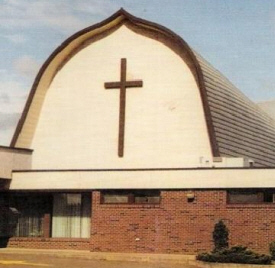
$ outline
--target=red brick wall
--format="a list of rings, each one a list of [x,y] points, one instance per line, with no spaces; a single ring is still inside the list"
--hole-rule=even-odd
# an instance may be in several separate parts
[[[91,239],[28,238],[10,238],[9,247],[42,248],[75,249],[89,249],[93,251],[126,252],[169,253],[177,253],[190,254],[198,252],[211,250],[213,246],[212,233],[214,225],[219,219],[223,219],[230,231],[230,245],[242,244],[258,251],[268,253],[268,245],[270,241],[275,240],[275,204],[243,205],[227,205],[226,200],[226,191],[206,190],[195,191],[195,202],[187,202],[186,191],[161,191],[161,203],[157,205],[113,204],[100,204],[100,193],[96,190],[92,195]]]
[[[223,219],[230,231],[230,245],[240,244],[245,245],[260,252],[264,252],[268,253],[268,245],[270,241],[275,240],[275,204],[249,205],[227,205],[226,200],[226,191],[203,190],[201,191],[195,191],[195,201],[188,203],[186,197],[187,191],[162,191],[161,196],[162,200],[160,205],[120,205],[100,204],[100,196],[99,192],[94,192],[93,199],[92,229],[91,236],[91,251],[129,252],[181,253],[190,254],[198,252],[211,250],[213,246],[212,237],[212,233],[214,225],[219,219]]]
[[[89,250],[90,244],[90,243],[89,239],[78,239],[56,238],[26,238],[21,237],[19,238],[13,238],[9,239],[8,246],[8,247],[25,248],[47,249],[62,249],[81,250]]]

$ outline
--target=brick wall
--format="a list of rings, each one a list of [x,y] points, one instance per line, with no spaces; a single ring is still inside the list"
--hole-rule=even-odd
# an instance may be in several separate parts
[[[212,235],[214,224],[220,219],[224,220],[230,231],[230,245],[242,244],[258,251],[267,253],[269,241],[275,240],[275,204],[241,205],[226,204],[226,191],[206,190],[195,191],[195,202],[188,202],[186,195],[189,191],[161,191],[161,204],[151,205],[123,204],[100,204],[100,195],[98,191],[93,192],[92,198],[91,239],[25,238],[10,238],[9,247],[42,248],[75,249],[89,249],[93,251],[126,252],[169,253],[190,254],[198,252],[211,250],[213,246]]]
[[[25,248],[47,249],[62,249],[81,250],[89,250],[90,244],[90,243],[89,239],[78,239],[56,238],[26,238],[21,237],[19,238],[13,238],[9,239],[8,246],[8,247]]]
[[[93,209],[91,239],[91,251],[129,252],[181,253],[188,254],[204,251],[208,251],[213,248],[212,235],[214,224],[220,219],[224,220],[230,231],[230,245],[240,244],[245,245],[260,252],[264,252],[268,253],[268,245],[270,241],[275,240],[275,204],[243,205],[228,205],[226,202],[226,191],[201,190],[203,191],[195,191],[195,198],[194,202],[188,202],[186,197],[187,191],[162,191],[161,196],[162,200],[160,205],[120,205],[100,204],[100,196],[99,192],[94,192],[93,199]]]

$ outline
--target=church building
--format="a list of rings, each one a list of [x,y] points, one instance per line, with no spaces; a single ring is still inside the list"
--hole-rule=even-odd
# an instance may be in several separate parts
[[[9,147],[0,146],[0,246],[45,249],[74,249],[107,252],[132,252],[192,254],[213,249],[212,233],[215,223],[222,219],[230,231],[230,245],[243,245],[260,252],[268,252],[269,243],[275,239],[275,121],[244,95],[226,78],[195,51],[179,36],[163,26],[135,17],[122,9],[106,20],[76,33],[61,44],[49,57],[41,68],[34,82],[23,112]]]

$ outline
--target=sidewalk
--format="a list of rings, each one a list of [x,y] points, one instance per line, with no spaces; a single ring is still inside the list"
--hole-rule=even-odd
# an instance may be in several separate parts
[[[27,254],[34,255],[40,255],[64,258],[65,257],[70,258],[74,258],[94,260],[120,261],[145,262],[166,262],[181,263],[188,264],[189,261],[195,261],[195,255],[187,255],[165,254],[156,254],[134,253],[120,253],[98,252],[93,252],[82,250],[67,250],[45,249],[33,249],[11,248],[0,248],[0,253],[7,254],[18,254],[23,255]]]
[[[28,255],[59,258],[69,258],[87,260],[127,262],[135,262],[139,263],[144,262],[152,263],[181,264],[188,266],[204,268],[246,268],[250,267],[261,268],[275,268],[275,265],[259,265],[237,264],[206,263],[195,260],[195,255],[166,254],[125,253],[94,252],[78,250],[66,250],[44,249],[31,249],[9,248],[0,248],[0,258],[2,254],[3,255],[17,256],[20,255]]]

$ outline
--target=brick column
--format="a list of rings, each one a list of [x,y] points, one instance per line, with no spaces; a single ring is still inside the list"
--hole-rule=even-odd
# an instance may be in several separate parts
[[[44,214],[43,225],[43,233],[45,238],[49,238],[51,234],[51,214],[47,213],[48,214]]]

